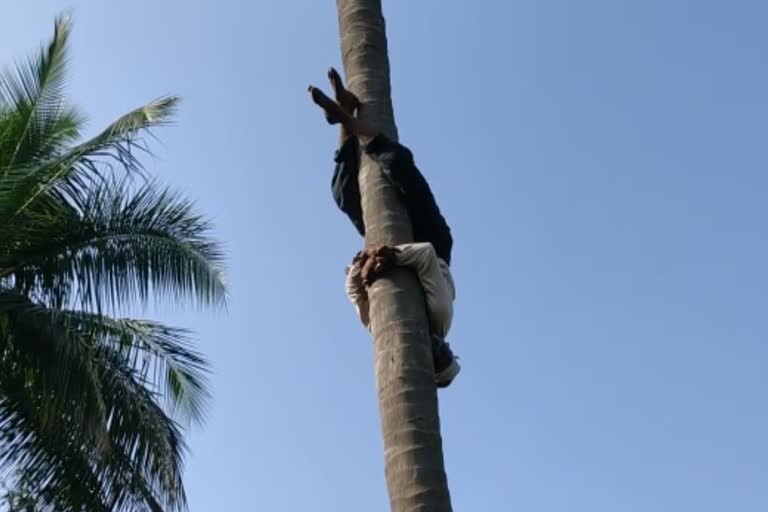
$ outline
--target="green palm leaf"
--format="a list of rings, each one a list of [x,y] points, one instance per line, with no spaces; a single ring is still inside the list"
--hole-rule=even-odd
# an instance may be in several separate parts
[[[210,237],[210,225],[189,200],[148,178],[139,158],[151,153],[143,137],[154,127],[169,124],[179,100],[165,97],[127,113],[88,141],[77,143],[84,118],[66,103],[64,96],[70,22],[58,17],[51,42],[36,56],[0,76],[0,479],[17,486],[8,496],[33,496],[40,510],[162,511],[187,509],[182,477],[184,456],[183,425],[202,421],[209,398],[206,361],[192,346],[187,331],[153,322],[107,316],[150,304],[189,303],[207,306],[224,305],[226,294],[221,247]]]
[[[37,56],[17,65],[15,69],[4,73],[0,80],[0,100],[3,123],[0,133],[0,166],[8,168],[46,157],[49,152],[54,151],[63,144],[71,143],[77,135],[81,120],[75,111],[64,107],[63,93],[66,80],[67,51],[71,25],[69,18],[58,18],[55,25],[54,36],[47,48],[42,49]]]
[[[142,173],[143,167],[138,156],[150,153],[141,136],[142,131],[167,124],[175,112],[179,99],[172,97],[165,97],[140,107],[121,117],[93,138],[72,148],[58,152],[45,160],[22,164],[16,163],[6,168],[0,187],[0,214],[9,221],[51,191],[69,193],[103,177],[105,171],[114,171],[118,168],[131,173]]]
[[[171,416],[179,414],[182,419],[202,419],[208,394],[206,388],[207,363],[190,347],[186,332],[151,322],[128,319],[114,319],[80,312],[48,309],[28,302],[11,292],[0,294],[0,318],[4,318],[3,375],[0,384],[0,464],[10,464],[24,475],[27,481],[47,482],[40,490],[60,504],[68,500],[97,500],[89,503],[112,503],[106,510],[132,502],[160,501],[171,507],[183,506],[184,494],[181,479],[184,445],[179,428]],[[69,364],[59,364],[63,351],[74,345],[83,348],[65,356]],[[166,395],[167,407],[165,411],[156,403],[156,397]],[[102,414],[89,410],[94,400]],[[24,346],[31,338],[37,344],[33,347]]]
[[[130,181],[96,181],[70,195],[69,200],[49,199],[46,208],[27,213],[25,222],[0,243],[0,277],[12,278],[18,287],[48,302],[75,303],[91,312],[130,306],[137,300],[142,304],[165,298],[178,302],[192,298],[202,304],[221,304],[225,299],[226,291],[222,268],[223,255],[217,245],[209,239],[210,224],[195,211],[192,203],[166,188],[159,188],[152,181],[131,189]]]

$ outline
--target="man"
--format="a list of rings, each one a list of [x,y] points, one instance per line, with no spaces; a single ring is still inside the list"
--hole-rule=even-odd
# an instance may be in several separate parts
[[[314,102],[323,109],[328,123],[340,125],[341,145],[335,156],[336,165],[332,182],[333,197],[338,206],[349,218],[362,237],[366,236],[358,180],[360,161],[359,146],[373,159],[400,194],[411,220],[415,242],[392,247],[382,246],[369,248],[357,254],[347,269],[346,292],[357,311],[362,323],[369,329],[369,308],[367,287],[393,265],[408,267],[416,272],[424,290],[430,321],[432,350],[435,367],[435,380],[438,387],[447,387],[460,371],[460,366],[445,340],[452,321],[455,290],[449,266],[453,242],[450,230],[438,207],[427,182],[415,165],[411,151],[379,133],[371,126],[354,116],[359,104],[357,97],[345,88],[337,70],[330,68],[328,75],[336,97],[335,102],[317,88],[310,86],[309,91]]]

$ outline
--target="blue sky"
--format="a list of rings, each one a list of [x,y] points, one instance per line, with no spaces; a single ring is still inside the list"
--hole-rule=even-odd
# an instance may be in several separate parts
[[[385,1],[393,76],[393,98],[400,135],[429,179],[456,238],[453,269],[458,292],[451,342],[463,361],[463,374],[440,397],[447,472],[456,511],[597,512],[768,511],[768,238],[768,80],[766,2],[691,0],[627,2],[591,0]],[[6,3],[0,23],[0,61],[8,64],[50,36],[54,15],[70,7],[75,17],[70,93],[89,114],[93,131],[126,110],[168,92],[185,98],[176,126],[159,132],[158,158],[147,165],[163,180],[185,190],[215,221],[217,235],[227,247],[232,291],[227,312],[151,311],[150,315],[197,330],[200,346],[215,364],[215,400],[206,426],[191,432],[187,482],[192,511],[388,511],[370,341],[343,296],[343,267],[361,244],[354,230],[334,207],[330,194],[331,157],[338,137],[305,97],[309,81],[325,87],[325,69],[341,64],[334,2],[40,1]]]

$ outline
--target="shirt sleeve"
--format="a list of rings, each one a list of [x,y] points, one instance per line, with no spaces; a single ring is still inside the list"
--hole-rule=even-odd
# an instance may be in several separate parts
[[[359,261],[347,267],[347,273],[345,285],[346,295],[355,308],[357,314],[362,324],[368,329],[370,322],[369,313],[369,305],[367,291],[362,281],[361,274],[361,266]]]

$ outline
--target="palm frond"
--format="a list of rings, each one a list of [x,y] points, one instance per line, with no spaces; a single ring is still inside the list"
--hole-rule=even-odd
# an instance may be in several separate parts
[[[94,181],[100,181],[105,176],[112,176],[118,171],[130,174],[143,174],[143,166],[138,156],[151,153],[141,134],[151,128],[168,124],[175,113],[179,100],[175,97],[164,97],[136,109],[122,116],[93,138],[59,154],[49,160],[37,162],[32,165],[16,165],[7,168],[0,184],[0,223],[5,219],[6,224],[48,192],[54,190],[64,193],[71,193]]]
[[[185,500],[181,477],[185,447],[178,424],[157,404],[165,392],[170,411],[183,409],[187,417],[202,414],[207,396],[205,376],[207,365],[191,348],[184,332],[157,324],[127,319],[115,320],[74,311],[56,311],[33,305],[7,291],[0,298],[4,345],[0,348],[3,377],[0,381],[0,465],[12,465],[27,481],[38,482],[39,490],[59,505],[57,510],[100,510],[109,510],[184,509]],[[51,369],[25,364],[30,358],[8,356],[13,350],[21,351],[38,341],[27,337],[39,334],[18,327],[24,315],[38,324],[48,326],[42,332],[61,330],[60,337],[89,348],[89,376],[94,375],[104,413],[100,420],[106,432],[102,442],[97,443],[84,427],[98,416],[85,413],[88,389],[73,397],[81,367],[67,364],[68,373],[59,372],[53,385],[40,378],[39,374],[52,375]],[[51,403],[63,403],[63,407],[53,411]],[[36,346],[36,353],[45,352]]]
[[[145,386],[141,372],[132,369],[126,364],[127,356],[122,352],[103,346],[99,359],[102,365],[102,380],[110,412],[110,424],[109,437],[112,450],[102,466],[102,480],[105,489],[119,507],[131,500],[162,502],[165,507],[181,510],[187,505],[182,479],[183,460],[186,447],[178,425],[167,416],[155,400],[156,396]]]
[[[50,390],[40,385],[27,368],[6,357],[3,361],[3,377],[0,381],[0,465],[8,475],[12,475],[25,484],[35,497],[47,504],[56,504],[62,496],[66,496],[67,501],[80,507],[53,507],[54,510],[82,510],[86,502],[94,504],[102,499],[99,481],[92,471],[89,458],[98,451],[95,444],[77,427],[78,423],[69,411],[59,415],[54,423],[50,422],[49,413],[51,397]],[[89,507],[88,510],[108,510],[107,508]],[[75,401],[72,406],[79,406]]]
[[[105,511],[185,510],[186,500],[180,478],[184,447],[177,428],[159,409],[134,375],[125,371],[119,354],[107,351],[99,354],[104,388],[115,394],[109,397],[110,409],[117,412],[110,415],[109,449],[101,452],[85,441],[69,417],[63,416],[55,429],[42,428],[38,421],[38,410],[45,401],[27,386],[22,375],[4,379],[0,384],[0,465],[26,484],[28,491],[55,510],[62,512],[78,512],[84,510]]]
[[[13,291],[0,290],[0,317],[5,323],[5,334],[0,334],[0,357],[20,365],[20,356],[8,357],[8,352],[31,353],[21,360],[27,362],[26,369],[41,375],[35,377],[46,390],[45,395],[63,397],[70,395],[83,406],[92,390],[83,389],[83,382],[71,382],[72,378],[84,380],[86,385],[98,385],[94,376],[96,369],[87,363],[94,360],[96,351],[105,347],[123,354],[126,366],[137,372],[145,386],[159,397],[164,397],[168,413],[185,422],[190,421],[203,422],[209,397],[207,375],[209,371],[208,363],[192,346],[189,331],[164,325],[157,322],[126,318],[114,319],[106,316],[78,311],[46,308]],[[61,409],[47,413],[55,420],[60,414],[74,412],[70,404],[66,404],[66,411]],[[106,410],[101,390],[97,388],[96,405],[102,411]],[[106,421],[106,412],[98,415],[87,411],[84,415],[100,422]],[[85,362],[76,360],[81,357]]]
[[[131,365],[141,376],[147,387],[165,398],[166,409],[169,414],[185,423],[189,421],[203,422],[210,394],[208,390],[208,379],[209,365],[199,352],[194,350],[187,330],[166,326],[156,322],[130,319],[114,319],[79,313],[80,320],[92,322],[94,332],[99,332],[104,340],[109,339],[114,340]]]
[[[0,289],[0,318],[4,324],[0,341],[0,362],[3,366],[3,377],[19,372],[25,375],[25,385],[43,399],[37,411],[37,419],[41,428],[55,428],[63,416],[71,417],[88,441],[95,445],[101,445],[106,437],[107,411],[93,360],[95,348],[88,339],[82,337],[77,326],[57,311],[34,302],[24,295],[14,291]]]
[[[124,180],[94,183],[87,188],[76,191],[66,200],[49,201],[48,208],[30,213],[21,224],[0,243],[0,277],[12,275],[17,287],[47,303],[62,303],[62,294],[70,290],[78,295],[73,301],[88,311],[116,310],[134,303],[147,304],[152,300],[172,299],[177,302],[193,300],[201,304],[221,304],[225,299],[226,291],[222,268],[223,255],[217,243],[211,240],[209,222],[194,210],[194,204],[168,189],[148,181],[132,191],[130,184]]]
[[[65,144],[73,142],[78,135],[82,119],[76,111],[65,106],[64,95],[71,23],[68,17],[58,17],[55,22],[54,35],[47,47],[40,50],[37,56],[18,64],[15,69],[6,71],[0,79],[0,170],[39,160],[51,155]]]
[[[226,295],[220,246],[211,238],[209,222],[182,196],[149,180],[139,158],[152,153],[145,140],[152,128],[170,123],[179,99],[166,96],[127,113],[89,140],[77,144],[85,118],[64,100],[71,23],[67,17],[58,17],[51,41],[35,56],[0,75],[0,481],[17,484],[18,497],[33,496],[39,510],[76,511],[186,511],[186,500],[182,477],[184,455],[183,426],[203,420],[209,397],[206,360],[190,344],[189,332],[153,322],[106,316],[159,301],[190,302],[202,305],[223,305]]]

